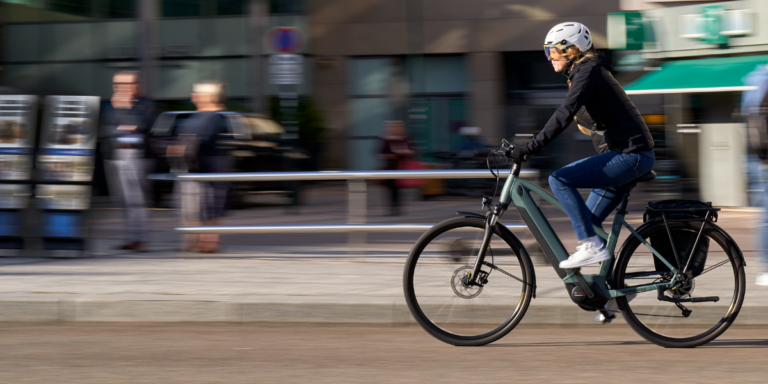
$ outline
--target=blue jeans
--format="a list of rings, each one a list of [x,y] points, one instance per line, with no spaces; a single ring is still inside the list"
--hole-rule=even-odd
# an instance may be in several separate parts
[[[655,163],[655,156],[652,150],[635,153],[622,153],[612,151],[580,160],[566,166],[554,172],[549,178],[549,184],[554,194],[560,202],[571,221],[579,241],[596,235],[592,223],[600,227],[609,214],[620,204],[626,192],[626,184],[651,171]],[[586,202],[578,192],[577,188],[594,188]]]
[[[755,246],[757,257],[758,265],[764,272],[768,272],[768,169],[756,155],[749,155],[746,162],[747,167],[748,187],[750,202],[751,206],[763,209],[762,217],[754,229]]]

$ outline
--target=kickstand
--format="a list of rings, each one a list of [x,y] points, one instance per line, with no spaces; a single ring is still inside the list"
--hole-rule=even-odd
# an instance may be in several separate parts
[[[675,303],[675,304],[682,312],[683,317],[687,318],[688,317],[691,315],[692,311],[680,303]]]

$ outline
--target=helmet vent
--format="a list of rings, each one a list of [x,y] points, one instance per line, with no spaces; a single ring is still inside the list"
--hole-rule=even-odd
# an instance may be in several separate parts
[[[566,24],[563,26],[574,26],[574,24]]]
[[[565,29],[560,29],[555,32],[558,32],[562,31]]]
[[[585,30],[585,32],[588,36],[590,34],[588,30]]]

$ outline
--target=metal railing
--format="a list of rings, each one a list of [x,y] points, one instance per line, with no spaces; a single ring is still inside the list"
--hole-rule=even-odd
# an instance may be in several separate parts
[[[181,181],[299,181],[314,180],[348,180],[348,223],[335,225],[287,225],[265,226],[186,226],[175,228],[178,232],[189,234],[256,234],[279,233],[350,233],[350,243],[361,243],[365,241],[363,235],[358,235],[355,239],[353,234],[372,232],[424,232],[435,224],[365,224],[367,205],[367,180],[384,179],[464,179],[495,178],[488,170],[395,170],[393,171],[342,171],[231,173],[201,174],[149,175],[153,179],[173,179]],[[525,224],[511,224],[506,226],[513,232],[527,231]],[[538,171],[522,170],[520,177],[538,177]],[[501,169],[500,178],[508,178],[509,172]]]

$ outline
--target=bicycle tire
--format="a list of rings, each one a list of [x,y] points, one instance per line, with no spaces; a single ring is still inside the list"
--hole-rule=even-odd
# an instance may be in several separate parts
[[[469,218],[462,217],[446,220],[436,225],[421,236],[410,252],[404,268],[403,282],[405,298],[411,314],[421,327],[438,340],[457,346],[476,346],[488,344],[501,338],[515,328],[526,312],[535,289],[535,276],[532,263],[527,252],[515,235],[502,225],[496,225],[490,250],[485,259],[498,267],[503,261],[504,267],[518,274],[515,278],[507,277],[511,275],[488,267],[482,268],[490,273],[488,283],[474,296],[461,294],[454,285],[459,270],[474,263],[477,254],[475,248],[463,253],[467,254],[464,261],[455,253],[442,251],[441,239],[447,234],[450,244],[455,244],[456,239],[449,237],[465,231],[473,231],[482,237],[485,221],[480,218]],[[496,246],[502,243],[511,254],[505,254]],[[430,279],[421,284],[424,277],[436,277],[434,284]],[[476,331],[463,321],[483,329]],[[519,298],[515,298],[516,287],[521,289]],[[448,315],[442,310],[450,303]],[[458,332],[456,327],[461,327],[467,332]],[[498,319],[499,325],[494,325]]]
[[[642,337],[648,341],[667,348],[691,348],[711,342],[725,332],[736,319],[744,300],[746,281],[742,254],[738,246],[729,235],[713,223],[708,222],[699,240],[710,239],[706,259],[708,270],[693,278],[692,284],[689,284],[690,293],[680,297],[703,297],[708,295],[721,297],[722,302],[680,303],[690,311],[687,315],[677,304],[659,300],[657,290],[642,294],[646,299],[629,301],[627,296],[615,298],[626,322]],[[630,235],[623,245],[616,263],[612,286],[616,289],[628,288],[628,283],[647,284],[648,280],[641,282],[636,280],[644,268],[651,270],[658,269],[651,266],[653,257],[636,237]],[[662,220],[658,219],[642,225],[637,231],[641,237],[647,241],[654,235],[668,236],[666,228]],[[669,222],[671,233],[697,233],[701,229],[702,221]],[[675,297],[671,290],[667,290],[661,294]],[[636,271],[627,275],[628,267]],[[731,269],[718,269],[730,264]],[[694,319],[690,319],[693,314],[699,315]],[[652,294],[656,299],[648,299]],[[731,274],[734,282],[730,284]],[[709,274],[717,270],[718,274]],[[645,250],[638,253],[638,248]]]

